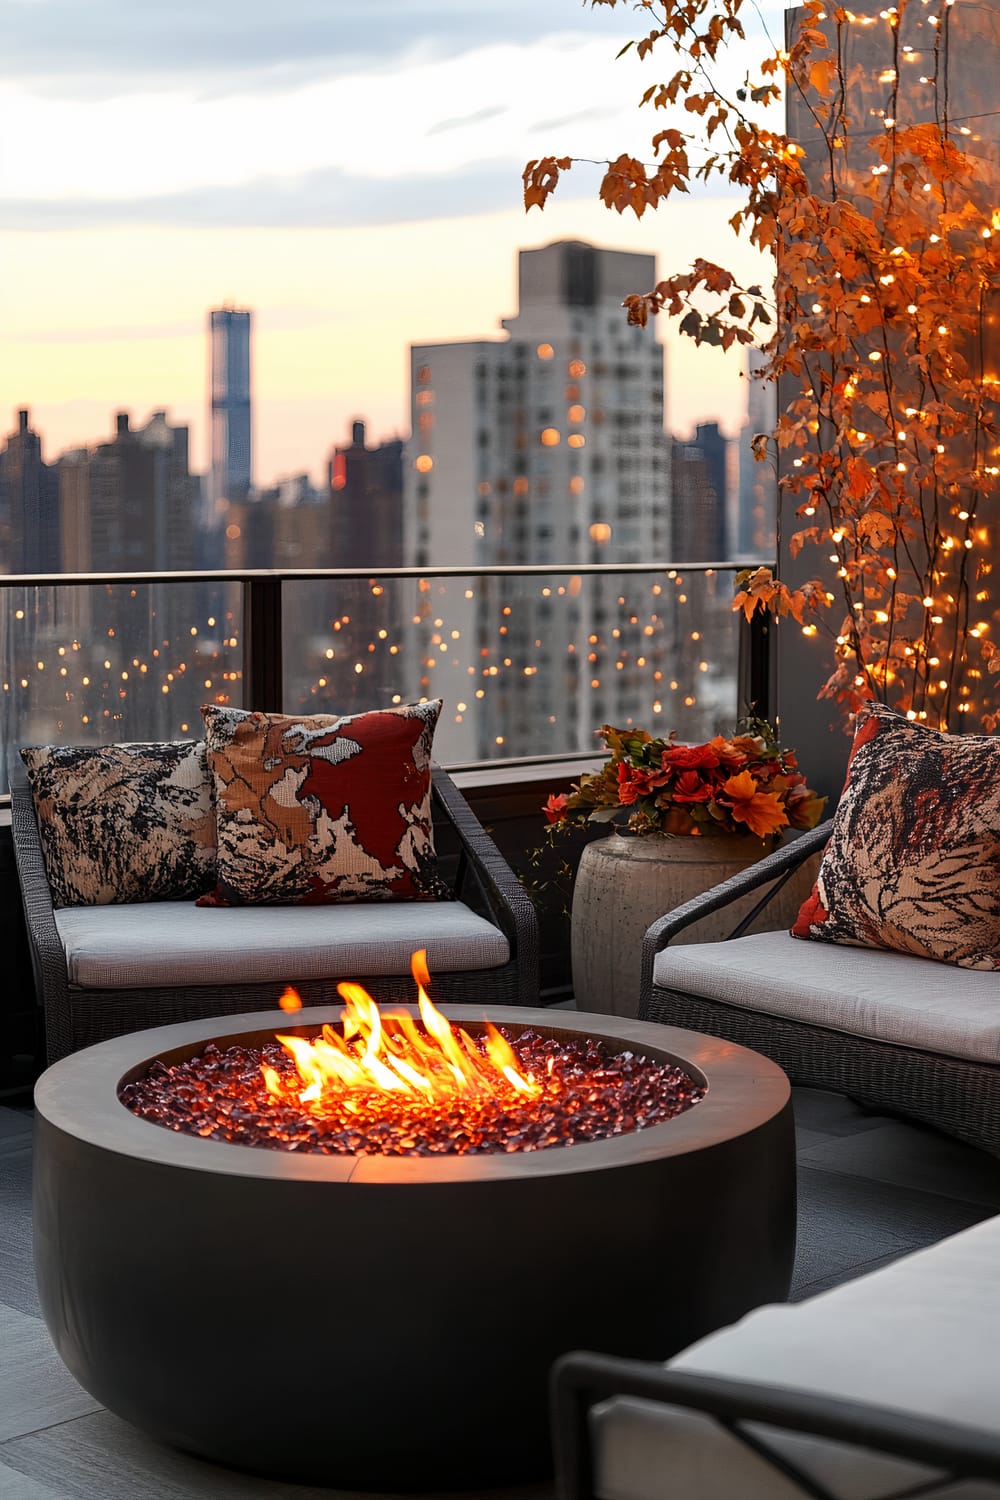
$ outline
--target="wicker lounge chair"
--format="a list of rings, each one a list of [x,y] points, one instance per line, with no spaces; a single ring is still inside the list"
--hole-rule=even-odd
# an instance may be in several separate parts
[[[270,906],[195,909],[191,901],[162,901],[118,906],[53,908],[29,783],[18,756],[9,765],[14,845],[37,995],[43,1011],[48,1062],[108,1037],[174,1022],[275,1007],[284,983],[294,983],[305,1005],[335,1002],[337,980],[358,980],[381,1004],[414,1000],[408,957],[415,948],[427,946],[434,1001],[533,1006],[538,1003],[538,944],[536,915],[529,897],[447,773],[434,767],[432,799],[436,844],[443,874],[456,899],[438,902],[379,902],[307,907]]]
[[[722,884],[664,916],[648,929],[643,945],[639,1017],[719,1035],[775,1059],[795,1083],[839,1091],[865,1104],[921,1121],[1000,1156],[1000,974],[975,971],[898,953],[797,940],[783,931],[743,936],[778,890],[805,860],[822,848],[832,827],[829,821]],[[684,944],[683,935],[693,922],[757,890],[763,898],[722,944]]]

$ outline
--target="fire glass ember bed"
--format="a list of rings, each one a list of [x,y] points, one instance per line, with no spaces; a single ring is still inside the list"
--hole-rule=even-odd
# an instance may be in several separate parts
[[[628,1112],[611,1122],[612,1135],[575,1144],[543,1144],[561,1131],[509,1122],[501,1149],[457,1148],[423,1154],[361,1153],[350,1135],[327,1151],[298,1138],[251,1146],[218,1139],[208,1114],[197,1114],[194,1134],[140,1117],[122,1101],[149,1079],[155,1118],[158,1087],[206,1049],[272,1049],[276,1032],[301,1038],[340,1050],[340,1006],[287,1015],[258,1013],[160,1028],[104,1042],[55,1063],[37,1084],[34,1207],[36,1269],[43,1313],[61,1358],[92,1396],[157,1439],[230,1466],[290,1481],[357,1489],[473,1489],[539,1477],[549,1469],[546,1381],[555,1357],[575,1347],[660,1360],[760,1303],[786,1297],[794,1252],[794,1155],[789,1084],[779,1068],[758,1055],[714,1038],[617,1017],[523,1010],[446,1009],[475,1072],[497,1026],[513,1046],[531,1031],[517,1058],[538,1095],[548,1056],[583,1055],[589,1038],[612,1058],[604,1074],[631,1074],[630,1052],[690,1076],[695,1090],[675,1117],[630,1130]],[[279,1069],[267,1085],[283,1109],[294,1082]],[[419,1031],[415,1018],[382,1022],[392,1036]],[[501,1046],[490,1066],[511,1065]]]

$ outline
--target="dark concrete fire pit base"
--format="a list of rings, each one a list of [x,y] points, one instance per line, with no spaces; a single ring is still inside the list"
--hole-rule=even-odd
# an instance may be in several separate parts
[[[227,1465],[278,1478],[343,1488],[467,1490],[538,1477],[549,1469],[546,1379],[554,1358],[575,1347],[661,1360],[757,1304],[787,1296],[794,1246],[794,1149],[788,1082],[776,1066],[750,1051],[694,1033],[611,1017],[517,1010],[491,1011],[493,1022],[565,1036],[583,1032],[682,1066],[707,1084],[706,1099],[669,1123],[601,1142],[516,1155],[435,1158],[305,1156],[196,1139],[139,1120],[118,1101],[119,1086],[159,1057],[169,1062],[194,1055],[208,1042],[253,1044],[281,1030],[311,1035],[340,1014],[335,1007],[305,1011],[295,1027],[279,1011],[173,1026],[107,1041],[55,1063],[37,1083],[34,1206],[36,1268],[43,1313],[60,1355],[81,1384],[107,1407],[162,1441]],[[445,1013],[474,1030],[482,1012],[450,1007]]]

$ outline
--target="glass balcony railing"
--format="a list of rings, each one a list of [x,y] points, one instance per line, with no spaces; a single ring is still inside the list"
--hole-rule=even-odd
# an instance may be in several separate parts
[[[595,731],[602,723],[635,724],[692,741],[731,727],[748,702],[766,705],[765,652],[751,650],[746,625],[731,610],[735,565],[676,566],[497,567],[472,574],[454,569],[360,572],[228,573],[1,577],[4,607],[0,619],[0,727],[5,768],[9,748],[30,743],[83,743],[199,737],[204,702],[284,711],[348,713],[439,695],[444,704],[434,750],[446,765],[596,752]]]

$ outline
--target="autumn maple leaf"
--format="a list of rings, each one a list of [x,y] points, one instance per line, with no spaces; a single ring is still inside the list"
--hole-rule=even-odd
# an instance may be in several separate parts
[[[749,771],[744,771],[724,782],[719,797],[729,808],[734,821],[745,824],[749,830],[762,839],[788,825],[788,817],[777,794],[760,790],[756,781]]]

